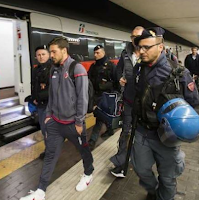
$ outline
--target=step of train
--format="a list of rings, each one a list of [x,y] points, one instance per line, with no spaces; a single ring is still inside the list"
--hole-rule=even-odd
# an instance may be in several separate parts
[[[6,123],[0,126],[0,138],[2,138],[2,136],[8,133],[13,131],[24,127],[30,125],[34,125],[35,123],[34,118],[30,117],[32,116],[21,115],[19,116],[6,121],[3,121]]]
[[[19,97],[18,96],[14,96],[16,97],[12,97],[3,99],[0,100],[0,110],[11,107],[18,105],[19,105]]]
[[[29,134],[33,132],[38,130],[38,127],[33,125],[30,125],[23,127],[16,130],[14,130],[8,133],[3,135],[1,140],[3,141],[1,142],[10,142],[16,140]]]
[[[26,117],[24,115],[25,112],[24,107],[23,105],[15,105],[17,106],[8,107],[10,108],[5,108],[0,110],[0,125],[5,125],[6,123],[10,123],[16,120],[16,118],[22,118]]]

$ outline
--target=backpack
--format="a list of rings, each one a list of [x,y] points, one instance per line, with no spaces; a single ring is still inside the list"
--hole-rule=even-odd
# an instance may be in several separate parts
[[[99,102],[98,101],[97,107],[109,116],[114,117],[116,117],[121,116],[123,109],[123,101],[122,94],[118,92],[106,93],[108,92],[103,92]]]
[[[94,89],[92,83],[90,79],[88,79],[88,106],[87,113],[91,113],[93,112],[94,102]],[[75,82],[74,71],[75,67],[78,62],[76,62],[75,60],[70,64],[69,69],[69,74],[70,78],[74,81],[73,82],[75,86]]]
[[[158,98],[157,106],[156,107],[156,111],[158,111],[161,107],[164,104],[170,100],[176,98],[184,98],[183,96],[183,92],[182,87],[180,83],[180,77],[182,77],[185,69],[185,67],[176,62],[169,59],[168,60],[168,61],[172,69],[172,70],[167,80],[164,84],[162,88],[161,92]]]

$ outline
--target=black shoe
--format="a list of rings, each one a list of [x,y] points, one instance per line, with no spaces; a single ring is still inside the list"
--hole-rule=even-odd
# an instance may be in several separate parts
[[[148,193],[146,199],[147,200],[156,200],[156,195],[151,193]]]
[[[123,167],[119,166],[114,168],[109,172],[112,172],[110,173],[116,177],[120,178],[124,178],[125,177]]]
[[[41,153],[39,157],[40,159],[44,159],[45,155],[45,152],[44,152],[42,153]]]
[[[88,143],[89,143],[89,147],[91,151],[95,148],[96,142],[92,140],[89,140]]]
[[[113,135],[114,134],[113,130],[107,130],[106,132],[101,135],[101,137],[109,137]]]

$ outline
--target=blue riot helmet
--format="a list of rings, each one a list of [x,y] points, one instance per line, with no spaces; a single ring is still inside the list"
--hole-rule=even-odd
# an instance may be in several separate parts
[[[32,104],[34,103],[28,102],[28,108],[31,114],[32,113],[33,113],[37,111],[37,109],[36,105]]]
[[[160,125],[158,129],[158,134],[161,141],[165,146],[172,147],[179,146],[183,140],[183,142],[192,142],[196,141],[199,137],[199,116],[193,108],[184,100],[180,98],[177,98],[170,100],[164,104],[163,105],[158,112],[157,116],[160,123]]]

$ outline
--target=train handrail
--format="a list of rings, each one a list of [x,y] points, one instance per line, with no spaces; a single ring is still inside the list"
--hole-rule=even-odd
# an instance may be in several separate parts
[[[22,56],[23,55],[19,54],[19,62],[20,76],[20,83],[24,84],[23,83],[23,77],[22,64]]]

